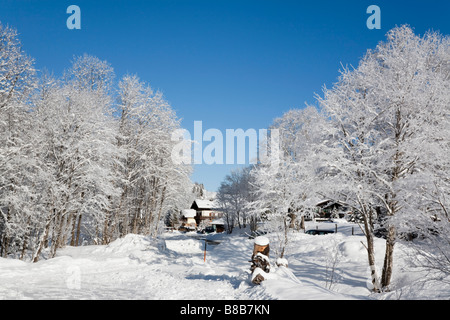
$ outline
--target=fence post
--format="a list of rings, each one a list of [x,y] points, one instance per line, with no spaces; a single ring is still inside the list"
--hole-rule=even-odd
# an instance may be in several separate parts
[[[263,236],[255,237],[253,252],[251,260],[252,264],[250,269],[252,273],[252,283],[256,284],[260,284],[264,279],[263,274],[270,272],[270,264],[268,258],[270,250],[269,239]]]

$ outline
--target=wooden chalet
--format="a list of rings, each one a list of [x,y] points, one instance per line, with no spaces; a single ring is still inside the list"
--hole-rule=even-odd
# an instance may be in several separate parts
[[[196,211],[196,215],[195,219],[198,226],[203,221],[209,222],[209,223],[216,219],[221,218],[222,214],[215,203],[215,202],[210,200],[196,199],[192,204],[190,209],[191,209]]]
[[[319,218],[325,219],[336,218],[345,218],[347,214],[351,214],[351,210],[350,206],[342,202],[328,199],[329,200],[324,200],[316,204],[318,208],[317,213]]]
[[[181,211],[181,221],[182,223],[179,229],[184,231],[195,230],[200,226],[208,232],[221,232],[225,231],[225,226],[224,222],[222,218],[223,213],[218,209],[214,201],[210,200],[196,199],[191,205],[190,209],[185,209]]]

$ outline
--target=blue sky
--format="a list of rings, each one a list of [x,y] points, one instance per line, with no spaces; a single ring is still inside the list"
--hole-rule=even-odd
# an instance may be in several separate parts
[[[386,32],[397,25],[410,24],[419,35],[431,29],[450,35],[450,0],[409,1],[284,1],[208,0],[86,1],[76,0],[42,1],[0,0],[0,21],[18,29],[24,50],[35,59],[38,70],[45,68],[59,75],[69,66],[73,57],[87,53],[108,61],[113,67],[118,79],[127,73],[136,74],[155,89],[160,89],[182,120],[182,126],[193,134],[194,120],[203,121],[203,129],[216,128],[225,133],[225,129],[259,129],[268,127],[274,119],[290,109],[305,107],[305,102],[314,104],[314,93],[321,93],[323,85],[331,86],[336,80],[341,63],[356,65],[367,49],[373,48],[384,39]],[[208,190],[215,191],[233,165],[196,165],[192,180],[204,183]],[[70,30],[66,28],[67,7],[74,4],[81,8],[81,30]],[[381,8],[381,30],[370,30],[366,27],[367,7],[374,4]]]

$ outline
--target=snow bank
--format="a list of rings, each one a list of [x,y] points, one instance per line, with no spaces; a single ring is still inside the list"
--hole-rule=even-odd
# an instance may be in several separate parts
[[[139,235],[133,234],[129,234],[124,237],[117,239],[98,251],[103,251],[106,253],[126,253],[132,251],[144,251],[154,247],[155,243],[150,238]]]
[[[353,297],[340,294],[326,289],[318,285],[311,283],[306,283],[299,280],[290,269],[283,266],[280,266],[272,272],[268,274],[261,270],[260,272],[266,280],[260,283],[261,285],[267,293],[271,295],[274,299],[283,300],[343,300],[354,299]]]
[[[195,239],[191,239],[173,240],[168,239],[165,241],[167,249],[183,254],[189,253],[190,254],[198,254],[203,252],[204,245],[204,241],[199,240]]]
[[[16,259],[12,259],[4,258],[0,257],[0,266],[7,267],[22,267],[27,265],[27,263],[21,260]]]
[[[354,261],[367,260],[367,255],[366,250],[361,242],[361,238],[359,237],[355,237],[357,238],[350,238],[346,239],[342,239],[340,243],[338,244],[337,248],[341,254],[345,257],[353,260]]]

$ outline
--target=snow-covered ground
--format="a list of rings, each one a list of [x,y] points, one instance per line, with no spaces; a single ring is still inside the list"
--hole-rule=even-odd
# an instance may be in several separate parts
[[[250,282],[250,259],[254,241],[238,231],[231,235],[213,234],[206,236],[211,240],[220,241],[220,244],[208,244],[204,261],[204,242],[198,234],[166,233],[158,241],[144,236],[131,234],[108,245],[100,246],[68,247],[60,250],[55,258],[34,263],[0,258],[0,299],[128,299],[203,300],[346,299],[450,299],[450,287],[443,282],[433,282],[421,281],[419,286],[415,280],[425,278],[407,267],[408,248],[400,243],[396,246],[395,269],[392,292],[376,295],[370,293],[370,271],[367,265],[367,254],[361,242],[364,238],[356,225],[341,223],[336,234],[313,236],[302,233],[293,233],[286,257],[289,263],[288,268],[275,266],[275,256],[271,255],[272,269],[267,279],[258,286]],[[384,239],[375,239],[377,263],[382,266]],[[319,227],[334,230],[334,224],[323,224]],[[315,228],[314,224],[309,224],[308,228]],[[352,227],[356,235],[351,235]]]

